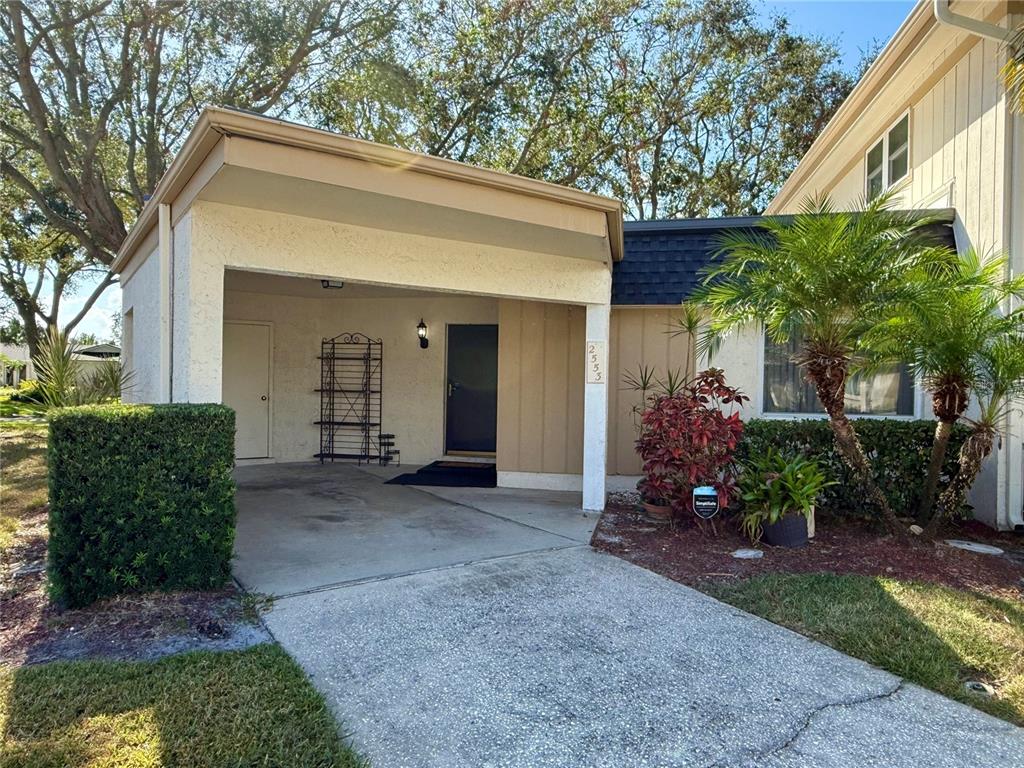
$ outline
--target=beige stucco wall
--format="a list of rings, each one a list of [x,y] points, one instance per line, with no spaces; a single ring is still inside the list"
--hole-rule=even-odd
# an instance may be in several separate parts
[[[130,312],[130,329],[126,329],[124,356],[126,364],[134,373],[132,387],[124,395],[124,401],[139,403],[160,402],[159,380],[160,314],[155,309],[158,305],[160,285],[159,260],[155,246],[141,261],[133,272],[122,280],[122,318]]]
[[[348,298],[333,296],[321,299],[226,290],[224,305],[225,320],[267,321],[273,325],[271,450],[275,461],[310,461],[319,449],[319,428],[312,423],[319,417],[320,398],[315,391],[320,382],[320,341],[344,332],[359,332],[383,340],[383,431],[394,433],[404,463],[425,463],[443,456],[445,385],[445,352],[444,335],[446,323],[494,323],[498,321],[497,302],[489,298],[449,296],[406,298]],[[431,343],[426,351],[420,348],[415,328],[421,317],[427,322]]]
[[[576,475],[582,471],[582,416],[585,308],[505,300],[499,302],[499,360],[498,471]],[[693,373],[689,338],[668,334],[678,310],[671,307],[611,308],[609,352],[609,425],[608,474],[613,475],[636,475],[640,468],[634,449],[635,433],[631,410],[638,397],[623,387],[622,376],[643,363],[662,373],[671,368]]]

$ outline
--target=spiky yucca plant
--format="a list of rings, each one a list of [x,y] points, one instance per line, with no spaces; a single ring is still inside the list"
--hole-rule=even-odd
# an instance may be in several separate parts
[[[863,203],[861,212],[838,211],[827,197],[807,200],[796,216],[765,218],[756,232],[733,232],[722,237],[717,261],[709,267],[698,297],[710,309],[709,338],[718,337],[744,327],[762,325],[770,339],[781,344],[798,337],[801,347],[793,360],[802,367],[829,419],[839,452],[868,501],[880,510],[889,529],[900,536],[906,533],[874,479],[868,459],[844,407],[847,378],[861,351],[861,341],[874,327],[887,321],[903,307],[921,305],[932,300],[923,279],[928,266],[950,259],[948,248],[937,246],[928,231],[929,218],[894,211],[895,191]]]
[[[105,360],[90,374],[86,375],[77,357],[77,345],[58,329],[52,327],[41,342],[34,362],[42,402],[50,408],[103,402],[120,398],[121,394],[130,388],[134,377],[117,360]]]

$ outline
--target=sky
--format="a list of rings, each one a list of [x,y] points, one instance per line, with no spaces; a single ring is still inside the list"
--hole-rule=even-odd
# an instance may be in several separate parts
[[[836,43],[842,55],[844,65],[849,68],[855,68],[864,50],[869,49],[875,40],[885,44],[909,14],[915,3],[907,0],[755,0],[760,6],[760,14],[766,19],[778,14],[788,18],[794,31],[826,38]],[[114,285],[104,293],[75,331],[79,333],[95,333],[102,341],[110,337],[112,319],[120,312],[121,303],[120,289]],[[90,291],[84,288],[65,298],[60,313],[63,322],[77,314]]]

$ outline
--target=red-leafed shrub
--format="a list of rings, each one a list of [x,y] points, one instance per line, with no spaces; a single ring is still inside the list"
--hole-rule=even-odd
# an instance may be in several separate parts
[[[692,511],[692,490],[700,485],[716,487],[722,508],[728,504],[735,485],[734,454],[743,432],[743,425],[736,408],[750,399],[738,390],[727,385],[722,369],[711,368],[698,374],[680,393],[650,397],[642,415],[637,450],[643,462],[643,475],[639,488],[646,501],[670,505],[676,514]]]

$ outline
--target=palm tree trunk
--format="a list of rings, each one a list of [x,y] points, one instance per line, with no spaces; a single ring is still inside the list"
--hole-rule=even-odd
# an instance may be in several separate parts
[[[917,521],[919,525],[925,526],[930,518],[942,468],[944,464],[949,442],[954,424],[954,421],[938,420],[936,427],[927,474],[921,497],[917,514]]]
[[[856,483],[862,490],[866,498],[880,509],[887,526],[895,536],[906,537],[906,529],[897,518],[888,500],[875,481],[869,462],[853,426],[845,412],[845,386],[849,363],[849,356],[831,354],[809,347],[804,350],[801,361],[806,365],[807,377],[814,386],[818,397],[828,415],[839,453],[852,472]]]
[[[967,493],[974,483],[986,458],[990,455],[994,444],[995,430],[980,424],[966,439],[960,451],[960,468],[940,497],[933,514],[924,531],[924,537],[932,538],[936,535],[942,522],[954,511],[960,509],[964,502]]]

